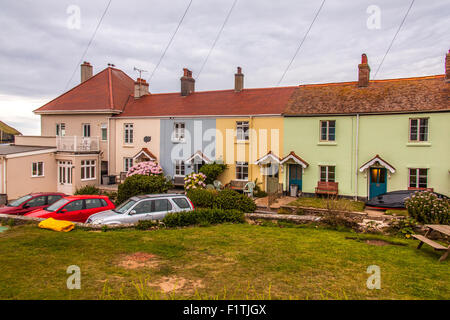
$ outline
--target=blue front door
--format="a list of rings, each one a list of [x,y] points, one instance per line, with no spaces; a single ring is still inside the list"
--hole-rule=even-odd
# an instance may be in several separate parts
[[[370,168],[370,172],[369,199],[373,198],[381,194],[382,194],[386,193],[387,187],[386,179],[387,177],[387,170],[384,168]]]
[[[290,164],[289,167],[289,185],[298,185],[298,190],[301,191],[302,189],[302,167],[299,165]]]

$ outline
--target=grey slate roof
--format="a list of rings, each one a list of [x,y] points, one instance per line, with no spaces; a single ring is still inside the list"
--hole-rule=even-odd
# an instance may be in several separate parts
[[[37,146],[22,146],[7,144],[0,144],[0,155],[7,155],[20,153],[36,151],[44,150],[49,149],[49,150],[56,149],[51,147]]]

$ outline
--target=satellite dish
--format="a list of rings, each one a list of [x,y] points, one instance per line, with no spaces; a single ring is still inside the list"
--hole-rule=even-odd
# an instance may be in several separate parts
[[[145,143],[147,143],[151,141],[151,137],[149,136],[145,136],[143,140],[144,140]]]

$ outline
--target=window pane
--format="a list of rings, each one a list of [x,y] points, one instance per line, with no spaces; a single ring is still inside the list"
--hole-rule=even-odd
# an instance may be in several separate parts
[[[73,211],[82,210],[83,208],[83,200],[76,200],[66,205],[63,209],[64,209],[70,212]]]
[[[27,202],[27,204],[29,207],[33,207],[42,206],[46,205],[46,196],[41,196],[30,200],[30,201]]]
[[[154,208],[153,212],[155,212],[168,211],[172,209],[172,206],[167,199],[157,199],[159,200],[154,200]]]
[[[140,214],[151,213],[152,210],[151,209],[152,204],[151,201],[143,201],[139,203],[132,209],[136,211],[136,214]]]
[[[182,198],[174,198],[173,200],[179,208],[183,209],[190,208],[189,204],[186,199]]]
[[[330,121],[329,126],[329,133],[328,140],[333,141],[335,141],[335,121]]]
[[[411,119],[410,122],[410,140],[413,141],[417,141],[417,134],[418,120],[416,119]]]
[[[425,119],[420,119],[419,137],[419,140],[422,141],[427,141],[428,139],[428,119],[424,118]]]
[[[103,206],[100,200],[101,199],[87,199],[85,200],[86,204],[86,209],[91,209],[98,208]]]

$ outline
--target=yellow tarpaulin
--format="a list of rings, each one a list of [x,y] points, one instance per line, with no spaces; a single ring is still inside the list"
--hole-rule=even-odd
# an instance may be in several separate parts
[[[52,218],[48,218],[48,219],[41,221],[38,226],[41,228],[54,230],[55,231],[64,232],[68,232],[75,228],[75,226],[72,222],[60,220],[57,220]]]

